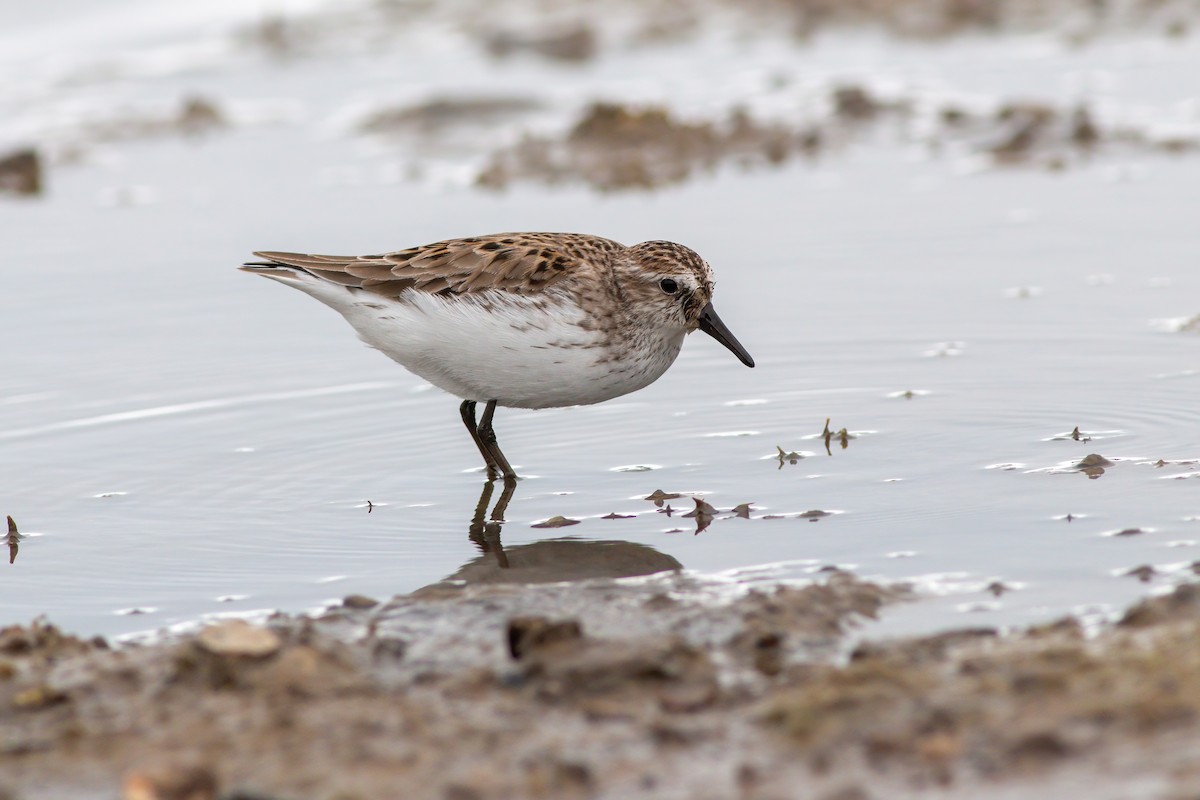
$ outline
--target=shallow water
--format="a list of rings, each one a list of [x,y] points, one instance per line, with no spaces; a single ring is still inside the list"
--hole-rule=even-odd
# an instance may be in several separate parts
[[[481,555],[469,534],[483,487],[476,453],[458,418],[456,402],[360,344],[340,317],[301,294],[233,269],[254,248],[370,253],[458,235],[520,229],[582,230],[624,240],[672,238],[698,249],[717,270],[720,314],[759,363],[749,371],[708,337],[692,336],[671,372],[643,392],[594,407],[497,414],[504,450],[523,475],[498,536],[510,548],[563,537],[644,545],[690,569],[750,580],[805,577],[826,564],[852,567],[862,575],[913,579],[939,597],[891,612],[886,631],[1030,622],[1074,611],[1104,613],[1185,576],[1200,555],[1200,465],[1200,447],[1200,338],[1154,324],[1200,313],[1194,218],[1200,159],[1146,156],[1134,162],[1098,161],[1064,173],[963,171],[953,162],[915,159],[901,146],[874,144],[771,172],[726,172],[656,194],[601,196],[584,189],[522,188],[495,196],[452,181],[397,182],[329,180],[347,162],[369,177],[371,155],[356,163],[352,143],[297,123],[235,130],[198,141],[168,138],[124,144],[85,164],[53,170],[49,195],[37,200],[0,199],[5,246],[3,387],[0,391],[0,508],[27,534],[13,565],[0,565],[0,624],[43,615],[75,632],[121,634],[185,622],[213,613],[308,609],[350,593],[385,596],[435,583]],[[662,514],[643,497],[655,491],[700,493],[719,510],[753,502],[750,520],[721,515],[697,535],[695,520]],[[1049,470],[1092,453],[1116,462],[1099,477]],[[827,453],[819,435],[827,418],[856,437]],[[150,80],[147,93],[171,94],[193,78]],[[1160,569],[1148,583],[1118,573],[1145,563]],[[557,514],[583,521],[567,528],[531,527]],[[997,597],[985,589],[996,580],[1015,590]],[[817,509],[838,513],[812,521],[795,515]],[[218,90],[229,76],[218,73],[202,80]],[[804,457],[781,464],[776,446]],[[270,85],[269,66],[248,78]]]

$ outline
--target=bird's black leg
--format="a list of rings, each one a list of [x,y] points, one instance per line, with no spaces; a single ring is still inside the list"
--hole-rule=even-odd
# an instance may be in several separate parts
[[[492,421],[496,406],[497,400],[489,400],[478,426],[477,434],[481,443],[481,450],[486,447],[492,461],[500,471],[506,483],[517,481],[517,475],[500,449],[492,425]]]
[[[493,481],[497,477],[499,470],[489,450],[481,438],[475,417],[476,401],[464,400],[460,407],[460,412],[464,423],[481,454],[484,459],[487,469],[487,481]],[[494,442],[494,433],[491,438]]]

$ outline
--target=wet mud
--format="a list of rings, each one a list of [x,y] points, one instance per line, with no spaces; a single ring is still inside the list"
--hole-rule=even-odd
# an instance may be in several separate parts
[[[6,192],[18,195],[39,195],[43,190],[43,169],[42,158],[35,149],[26,148],[0,155],[0,192]]]
[[[1044,480],[1067,489],[1051,509],[1017,504],[1019,519],[1103,520],[1093,529],[1070,528],[1082,543],[1078,550],[1036,550],[1050,536],[1035,528],[1012,548],[1025,562],[1016,569],[998,556],[1007,540],[966,556],[951,551],[969,511],[969,525],[1021,531],[1023,522],[972,507],[992,492],[1021,496],[1019,485],[972,495],[961,484],[961,472],[910,473],[911,452],[901,462],[908,475],[929,478],[934,494],[918,496],[922,513],[882,501],[894,541],[863,538],[865,489],[845,514],[838,486],[767,491],[761,478],[802,479],[818,458],[879,457],[884,439],[843,424],[876,423],[868,406],[795,430],[790,411],[747,456],[747,482],[714,486],[667,471],[665,489],[708,485],[714,493],[632,489],[606,495],[600,508],[538,497],[521,523],[555,538],[505,546],[500,535],[510,494],[481,496],[467,534],[477,551],[401,586],[423,589],[389,600],[350,594],[340,604],[314,615],[245,615],[185,631],[115,642],[67,635],[43,619],[0,630],[0,799],[120,797],[126,800],[427,797],[470,800],[491,798],[816,798],[819,800],[949,796],[1200,797],[1200,593],[1196,557],[1117,550],[1177,537],[1177,545],[1193,547],[1195,516],[1148,507],[1144,488],[1130,483],[1147,472],[1165,480],[1200,478],[1196,459],[1154,442],[1151,458],[1136,458],[1107,440],[1123,422],[1145,437],[1155,433],[1135,402],[1093,387],[1117,418],[1050,414],[1040,423],[988,427],[955,447],[971,454],[970,465],[1005,459],[994,479],[1017,472],[1072,476]],[[877,29],[913,39],[1032,31],[1079,46],[1111,33],[1189,37],[1198,19],[1194,2],[967,0],[572,3],[553,14],[541,4],[412,4],[403,1],[329,7],[263,20],[237,34],[282,75],[336,56],[339,65],[411,48],[410,27],[445,14],[446,46],[480,60],[484,70],[511,70],[507,86],[534,62],[549,77],[529,95],[523,87],[487,94],[492,83],[463,67],[465,77],[417,98],[392,96],[393,81],[361,80],[364,74],[345,73],[345,85],[376,93],[352,114],[342,92],[310,95],[281,82],[280,95],[298,107],[273,121],[303,127],[307,135],[328,125],[350,139],[311,157],[337,159],[370,137],[359,166],[412,183],[431,175],[496,191],[518,186],[584,186],[601,192],[641,192],[685,185],[721,170],[774,171],[802,160],[824,166],[853,148],[886,142],[900,157],[951,161],[975,169],[1060,173],[1106,160],[1153,159],[1169,166],[1194,158],[1200,147],[1195,128],[1106,113],[1103,91],[1060,103],[1023,97],[1016,88],[988,89],[988,103],[924,94],[911,84],[887,92],[825,54],[791,74],[757,62],[755,82],[718,87],[710,102],[645,101],[619,71],[608,81],[566,85],[604,60],[699,42],[692,57],[706,60],[713,25],[745,31],[747,41],[784,30],[804,61],[817,34],[834,29]],[[871,582],[832,566],[843,561],[836,547],[820,541],[812,550],[752,548],[751,537],[829,533],[867,571],[875,549],[890,559],[926,554],[964,565],[978,585],[963,604],[1020,599],[1025,586],[1060,578],[1022,569],[1077,558],[1066,579],[1098,574],[1113,586],[1143,587],[1160,595],[1131,607],[1117,623],[1069,619],[1007,634],[988,626],[888,641],[864,637],[858,623],[922,602],[908,589]],[[158,102],[79,106],[88,113],[46,115],[27,126],[37,147],[0,151],[0,195],[44,195],[55,169],[88,164],[91,150],[126,149],[136,157],[165,140],[217,137],[239,147],[238,128],[271,116],[244,110],[265,102],[240,98],[244,52],[232,52],[216,81],[194,81],[205,70],[182,59],[174,88],[166,76]],[[86,601],[151,627],[166,619],[144,597],[125,598],[124,589],[158,573],[269,607],[313,607],[331,562],[368,593],[350,559],[341,559],[370,540],[346,538],[345,549],[306,571],[274,556],[303,541],[304,531],[264,540],[274,566],[314,582],[285,599],[257,596],[259,575],[212,589],[197,576],[225,571],[228,556],[153,560],[137,547],[164,536],[172,549],[211,533],[207,523],[171,522],[149,530],[135,522],[157,517],[153,504],[135,508],[117,528],[112,549],[136,553],[137,568],[90,584],[104,562],[91,563],[84,539],[96,511],[81,504],[72,516],[47,522],[14,506],[5,540],[10,575],[48,562],[51,547],[39,550],[43,529],[69,542],[71,562],[41,585],[73,585]],[[684,568],[701,549],[671,551],[619,538],[663,534],[697,545],[728,537],[726,562],[740,566],[781,554],[815,556],[804,567],[817,581],[765,589],[730,576],[700,577]],[[397,523],[401,492],[367,501],[362,517],[423,538],[409,550],[375,552],[407,567],[436,536],[418,516]],[[977,293],[1015,285],[1011,314],[1082,289],[1031,271],[999,275]],[[831,328],[831,336],[863,351],[897,335],[907,349],[912,341],[968,336],[948,322],[936,331],[895,333],[895,318],[882,316],[883,333],[861,324],[863,341]],[[1029,448],[993,449],[994,443],[1041,435],[1050,418],[1055,426],[1080,425],[1049,438],[1078,451],[1057,466],[1025,469],[1060,458]],[[258,507],[297,513],[295,496],[257,498],[237,533],[257,520],[259,536],[285,528],[280,514],[262,522]],[[220,483],[177,500],[178,486],[138,483],[185,510],[228,498]],[[246,487],[284,468],[268,456],[250,474],[217,459],[209,472]],[[1060,261],[1054,239],[1022,241],[1013,262],[1032,254],[1049,277]],[[248,237],[278,213],[235,208],[220,223]],[[20,417],[13,430],[36,429],[94,415],[66,405],[57,418]],[[1011,235],[971,221],[971,258]],[[1200,315],[1155,322],[1185,336],[1155,340],[1173,346],[1200,331]],[[1127,508],[1105,508],[1100,495],[1064,494],[1078,486],[1129,492]],[[773,294],[845,298],[822,285],[769,284]],[[854,385],[886,363],[867,362],[855,376],[822,372],[814,381]],[[86,484],[87,502],[120,501],[129,487]],[[1003,204],[1006,221],[1038,220],[1025,207],[1034,189]],[[48,451],[37,464],[78,460],[87,466],[84,445]],[[349,473],[375,446],[329,460],[328,473]],[[136,186],[101,193],[101,205],[139,205]],[[1182,402],[1161,415],[1182,430],[1194,415]],[[962,219],[936,223],[937,241],[962,234]],[[143,406],[111,390],[114,417]],[[788,362],[779,356],[777,375],[816,352],[795,346]],[[179,176],[155,167],[147,172],[181,195]],[[697,436],[724,429],[726,417],[692,423]],[[1117,268],[1077,254],[1079,274]],[[39,502],[61,502],[61,487],[28,490]],[[93,78],[97,86],[138,80],[137,71]],[[1162,232],[1158,227],[1128,229],[1148,248]],[[947,341],[926,356],[959,356],[963,342]],[[184,404],[208,397],[208,387],[160,401]],[[1112,218],[1088,220],[1099,249]],[[164,378],[130,386],[131,398],[156,392]],[[894,249],[882,227],[875,256],[884,264]],[[851,77],[804,83],[810,67]],[[1195,309],[1163,301],[1153,314],[1193,314]],[[887,420],[892,432],[931,424],[929,420]],[[937,436],[916,443],[950,462]],[[250,458],[259,433],[230,444]],[[219,307],[223,296],[196,294],[196,307]],[[338,211],[352,218],[366,208],[348,197]],[[20,251],[24,261],[46,258],[42,244]],[[627,521],[643,515],[661,523],[661,532]],[[95,308],[114,302],[111,296],[83,294]],[[1145,259],[1166,273],[1177,268],[1160,256]],[[944,538],[921,538],[921,528],[949,529]],[[956,384],[937,383],[935,400],[950,396]],[[878,379],[881,386],[903,386],[916,377]],[[246,418],[246,431],[262,428],[268,416]],[[316,231],[338,215],[303,220]],[[38,391],[45,376],[17,372]],[[912,400],[930,393],[905,390],[888,396]],[[339,513],[351,501],[320,496]],[[600,224],[630,226],[630,218],[604,217]],[[1102,563],[1089,547],[1118,552]]]
[[[276,57],[288,59],[323,54],[350,37],[371,48],[386,49],[392,36],[421,21],[435,19],[466,32],[477,48],[497,60],[523,55],[567,66],[583,64],[610,52],[697,40],[713,21],[744,34],[768,29],[785,32],[801,43],[823,32],[865,29],[904,39],[937,41],[955,36],[1054,32],[1073,45],[1081,45],[1097,37],[1126,34],[1132,31],[1172,39],[1190,35],[1197,25],[1195,5],[1187,0],[1124,0],[1120,2],[1009,0],[986,2],[967,0],[708,0],[682,3],[671,0],[599,2],[578,2],[553,6],[534,0],[499,5],[482,2],[457,3],[449,11],[434,4],[391,1],[378,3],[333,5],[308,14],[270,16],[242,30],[240,39]]]
[[[995,95],[986,106],[932,98],[918,87],[882,91],[847,78],[820,88],[780,71],[759,91],[795,99],[769,113],[745,105],[739,92],[701,116],[659,103],[633,101],[621,90],[586,90],[582,109],[563,95],[513,93],[466,95],[436,91],[422,101],[397,104],[376,100],[344,132],[384,140],[413,163],[399,173],[408,181],[428,177],[417,161],[451,155],[465,177],[479,187],[496,190],[520,184],[585,185],[602,192],[655,190],[675,186],[722,169],[778,169],[799,159],[833,158],[850,146],[887,140],[918,148],[930,158],[973,159],[976,167],[1066,170],[1103,158],[1135,155],[1176,156],[1200,151],[1196,126],[1103,114],[1102,99],[1057,103],[1010,94]],[[1076,45],[1103,33],[1159,32],[1172,37],[1187,35],[1199,22],[1194,4],[1162,2],[1091,3],[1071,0],[1042,4],[1014,0],[1002,3],[932,1],[831,3],[820,0],[735,4],[717,0],[683,5],[667,2],[622,5],[618,14],[584,2],[556,14],[541,8],[458,7],[453,13],[389,3],[353,5],[267,19],[230,35],[235,43],[259,47],[288,60],[331,56],[350,44],[387,51],[418,25],[433,25],[467,35],[495,59],[545,58],[549,69],[570,70],[574,64],[619,57],[622,49],[660,47],[698,39],[706,29],[744,28],[744,37],[765,40],[782,29],[797,32],[796,53],[803,54],[807,38],[822,29],[881,29],[900,37],[937,38],[968,34],[1058,31]],[[195,138],[265,120],[262,111],[242,119],[225,108],[235,99],[183,94],[171,103],[73,113],[34,137],[52,165],[80,162],[101,145],[172,136]],[[36,151],[29,149],[0,160],[0,191],[38,195],[45,171]],[[308,125],[334,112],[327,109],[313,113]]]
[[[596,103],[586,109],[562,139],[528,136],[511,147],[494,154],[475,180],[480,187],[499,189],[521,180],[550,184],[582,182],[600,190],[649,189],[681,183],[693,175],[714,169],[719,163],[733,159],[746,166],[783,163],[795,155],[816,146],[807,134],[791,131],[780,125],[757,123],[743,112],[735,112],[725,124],[683,121],[662,107],[638,108],[612,103]]]
[[[1038,785],[1103,797],[1183,797],[1200,789],[1193,747],[1200,730],[1200,589],[1190,584],[1132,607],[1121,620],[1091,637],[1071,618],[1007,636],[984,627],[917,638],[849,644],[855,623],[910,595],[835,570],[814,585],[721,595],[702,579],[676,573],[620,583],[607,579],[535,586],[445,584],[385,603],[355,596],[318,618],[275,616],[261,625],[230,619],[169,640],[115,647],[70,636],[43,622],[0,630],[0,793],[7,797],[235,798],[511,797],[795,797],[882,797],[915,796],[936,787],[948,796],[1001,797]],[[1162,791],[1138,789],[1152,776]]]
[[[547,185],[585,184],[601,191],[655,189],[675,185],[727,165],[746,170],[782,166],[796,158],[822,158],[878,134],[881,129],[926,150],[931,156],[969,154],[987,168],[1028,167],[1059,172],[1100,156],[1138,152],[1174,155],[1200,150],[1200,138],[1189,132],[1166,134],[1134,125],[1101,125],[1086,104],[1059,107],[1041,102],[1007,101],[993,111],[975,111],[949,102],[931,111],[916,98],[881,98],[862,86],[849,84],[830,88],[826,103],[829,113],[801,123],[754,119],[745,109],[733,108],[724,120],[682,120],[663,107],[597,103],[584,110],[563,135],[528,135],[492,154],[475,179],[478,186],[497,190],[522,181]]]
[[[84,146],[100,143],[108,143],[168,137],[201,137],[227,128],[230,124],[226,114],[214,100],[196,95],[181,97],[172,107],[155,110],[121,110],[80,120],[79,140]]]
[[[518,53],[531,53],[548,59],[565,62],[583,62],[592,59],[597,53],[599,46],[598,36],[594,28],[584,22],[562,26],[553,26],[532,32],[505,28],[486,30],[479,35],[488,53],[495,57],[502,58]]]
[[[359,130],[367,134],[394,135],[440,136],[455,128],[465,126],[476,127],[489,125],[539,109],[542,105],[532,98],[520,97],[455,96],[443,97],[405,106],[380,108],[369,113],[359,124]]]
[[[935,40],[955,35],[1009,33],[1056,28],[1080,41],[1114,30],[1146,29],[1167,36],[1181,36],[1189,33],[1192,10],[1185,2],[1154,2],[1150,0],[1135,0],[1131,2],[1097,3],[1084,0],[1055,0],[1051,3],[1032,0],[1001,0],[997,2],[975,2],[969,0],[807,0],[762,0],[756,3],[730,4],[755,13],[774,15],[780,24],[787,23],[797,37],[808,37],[824,30],[849,27],[874,27],[898,37]]]

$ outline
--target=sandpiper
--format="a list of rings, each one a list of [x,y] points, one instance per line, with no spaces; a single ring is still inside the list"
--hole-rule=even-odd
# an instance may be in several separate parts
[[[748,368],[755,362],[718,316],[712,304],[714,281],[710,266],[690,248],[669,241],[650,241],[628,247],[606,238],[573,233],[503,233],[443,241],[384,254],[346,257],[269,251],[254,252],[265,261],[244,264],[241,268],[300,289],[341,313],[364,341],[425,380],[462,400],[461,416],[486,464],[488,480],[515,481],[517,476],[498,444],[492,424],[496,406],[534,409],[599,403],[643,388],[661,376],[676,359],[686,334],[700,328],[734,353]],[[476,405],[486,403],[482,418],[476,422]]]

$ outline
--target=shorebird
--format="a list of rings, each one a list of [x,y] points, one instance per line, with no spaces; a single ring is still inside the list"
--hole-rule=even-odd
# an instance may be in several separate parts
[[[443,241],[384,254],[346,257],[270,251],[254,252],[262,261],[247,263],[240,268],[300,289],[341,313],[364,341],[425,380],[462,400],[460,414],[486,464],[488,480],[516,481],[517,475],[498,445],[492,421],[497,406],[534,409],[597,403],[641,389],[658,379],[676,359],[686,335],[697,329],[709,334],[751,368],[755,362],[715,312],[712,302],[714,283],[711,267],[693,250],[671,241],[650,241],[628,247],[598,236],[568,233],[503,233]],[[477,403],[486,403],[481,419],[476,421]]]

